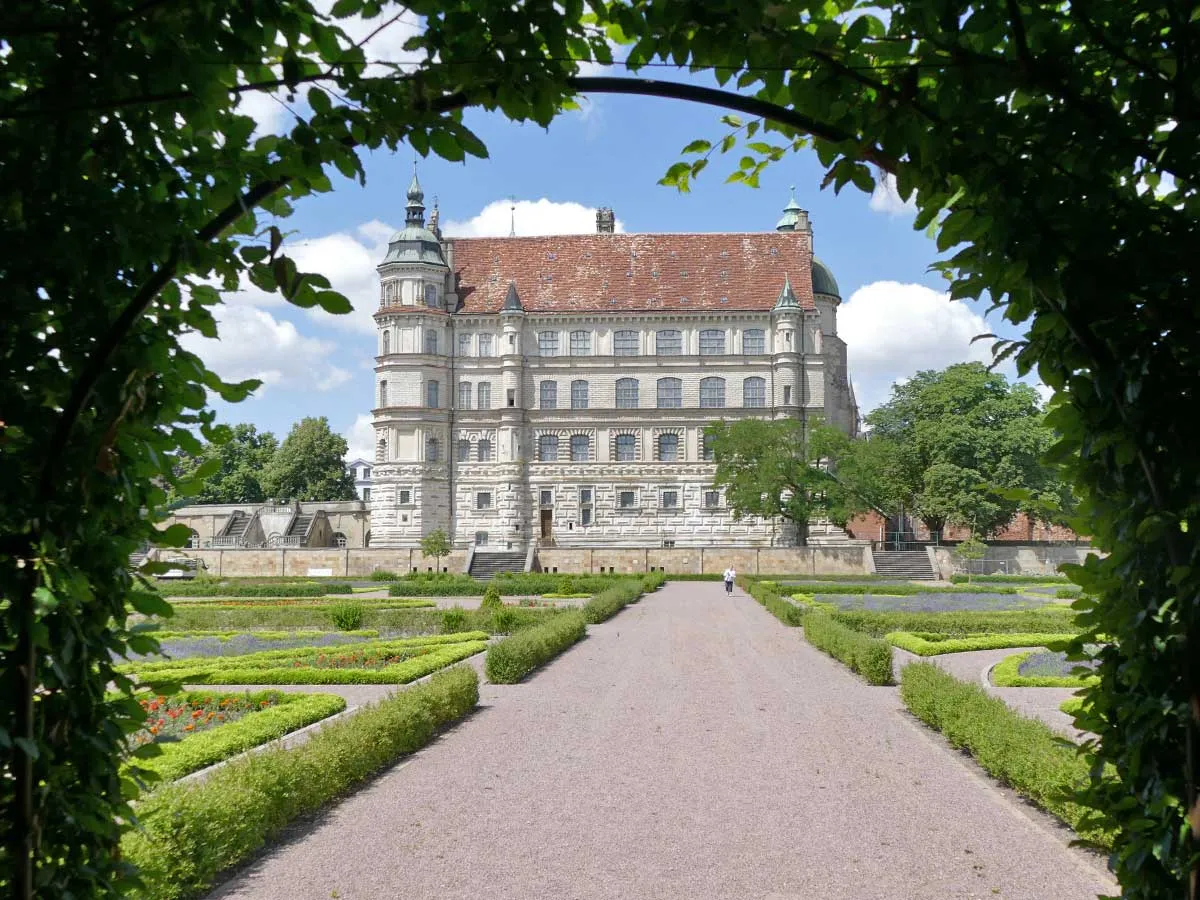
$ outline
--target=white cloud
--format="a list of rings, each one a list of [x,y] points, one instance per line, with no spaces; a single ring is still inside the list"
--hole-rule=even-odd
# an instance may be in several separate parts
[[[359,414],[350,428],[343,433],[348,445],[347,460],[358,458],[369,460],[374,460],[375,431],[371,415],[367,414]]]
[[[281,94],[264,91],[247,91],[239,94],[238,112],[254,118],[257,123],[253,136],[257,137],[266,134],[277,134],[283,131],[286,119],[290,119],[291,115],[280,100]]]
[[[499,200],[488,204],[476,216],[464,221],[446,221],[442,231],[449,237],[500,237],[509,235],[514,219],[517,236],[594,233],[596,226],[596,208],[569,201],[558,202],[543,198],[535,201],[517,200],[513,211],[509,200]],[[625,228],[621,220],[617,218],[615,226],[617,232],[623,232]]]
[[[838,333],[848,346],[848,360],[860,409],[866,412],[885,401],[893,383],[902,381],[919,370],[940,369],[955,363],[967,361],[991,362],[991,341],[970,342],[973,337],[992,331],[983,318],[963,303],[950,301],[948,295],[921,285],[883,281],[867,284],[854,293],[838,312]]]
[[[895,176],[888,173],[882,173],[877,182],[869,201],[869,208],[873,211],[886,213],[891,216],[910,215],[915,215],[917,208],[915,202],[915,194],[904,200],[899,195]]]
[[[424,28],[420,19],[400,3],[384,3],[381,11],[378,15],[368,19],[356,15],[341,19],[333,19],[334,23],[344,30],[352,42],[359,44],[370,37],[363,46],[364,54],[369,61],[403,64],[403,71],[409,71],[425,59],[424,51],[405,51],[404,45],[408,39],[422,32]],[[395,71],[393,66],[369,65],[364,72],[369,77],[382,77]],[[319,12],[329,15],[336,0],[317,0],[315,5]]]
[[[182,345],[202,358],[210,368],[228,382],[255,378],[265,382],[259,393],[271,387],[324,391],[332,390],[350,380],[351,373],[333,364],[329,357],[336,348],[335,343],[305,336],[290,322],[277,319],[268,311],[250,306],[226,305],[215,310],[221,337],[210,340],[194,333],[183,336]]]

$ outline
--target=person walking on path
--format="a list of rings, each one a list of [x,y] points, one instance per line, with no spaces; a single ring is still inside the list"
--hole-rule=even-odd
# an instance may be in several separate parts
[[[727,594],[732,594],[734,583],[736,576],[736,570],[731,566],[724,571],[723,577],[726,591]]]

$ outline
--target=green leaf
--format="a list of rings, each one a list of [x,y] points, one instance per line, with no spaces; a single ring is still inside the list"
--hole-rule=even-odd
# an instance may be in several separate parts
[[[343,295],[335,291],[322,291],[316,294],[316,302],[326,312],[337,315],[347,314],[353,311],[353,307],[350,301]]]
[[[174,609],[168,601],[156,593],[145,591],[131,591],[128,598],[130,604],[136,612],[149,616],[168,617],[174,614]]]

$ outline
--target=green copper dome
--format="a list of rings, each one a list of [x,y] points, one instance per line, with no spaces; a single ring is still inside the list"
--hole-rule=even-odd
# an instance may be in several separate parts
[[[820,260],[815,255],[812,259],[812,285],[814,294],[825,294],[840,298],[840,291],[833,275],[829,268]]]
[[[781,232],[788,231],[795,231],[800,222],[804,211],[797,202],[794,196],[794,186],[791,186],[789,201],[783,210],[784,216],[777,222],[776,230]]]

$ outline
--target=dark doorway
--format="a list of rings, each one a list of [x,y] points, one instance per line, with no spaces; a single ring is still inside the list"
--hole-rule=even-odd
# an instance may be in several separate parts
[[[541,538],[545,540],[552,540],[552,529],[553,509],[540,509],[540,530]]]

